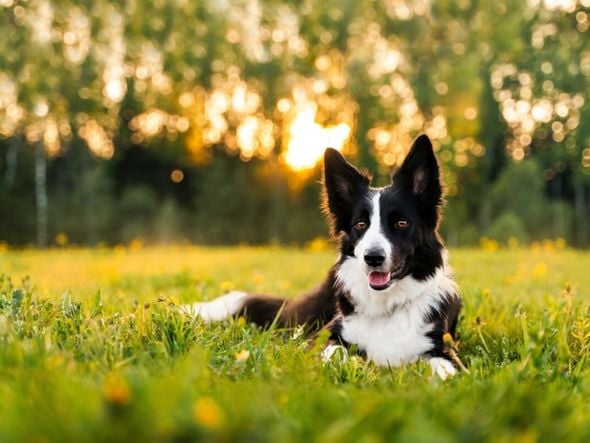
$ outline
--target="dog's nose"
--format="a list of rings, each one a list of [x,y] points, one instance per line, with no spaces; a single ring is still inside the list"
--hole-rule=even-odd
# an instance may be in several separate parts
[[[368,250],[364,256],[365,261],[369,266],[376,267],[381,266],[385,260],[385,251],[380,248],[375,248]]]

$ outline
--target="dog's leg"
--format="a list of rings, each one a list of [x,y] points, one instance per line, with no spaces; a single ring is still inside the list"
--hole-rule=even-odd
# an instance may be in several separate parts
[[[450,377],[456,375],[457,371],[455,367],[452,362],[445,358],[441,357],[433,357],[428,360],[432,370],[432,375],[438,375],[443,381]]]
[[[346,347],[336,342],[329,342],[322,352],[321,355],[322,362],[325,364],[329,362],[337,356],[340,356],[340,361],[346,361],[349,355]]]
[[[323,329],[327,330],[330,334],[326,346],[322,352],[321,357],[324,364],[329,362],[338,355],[340,362],[345,362],[348,358],[351,352],[353,353],[362,355],[363,353],[358,351],[358,349],[354,348],[341,337],[342,321],[342,315],[338,315],[330,321]]]
[[[195,303],[182,306],[181,311],[189,315],[198,316],[208,322],[219,321],[231,317],[244,316],[248,322],[254,323],[262,327],[268,327],[274,323],[280,327],[293,327],[299,325],[305,325],[311,330],[317,330],[335,316],[336,306],[333,290],[335,278],[333,267],[322,284],[297,299],[291,299],[246,293],[239,291],[234,291],[208,302]]]
[[[192,316],[199,316],[206,322],[220,321],[238,314],[243,308],[249,294],[239,291],[232,291],[227,294],[208,302],[204,302],[182,305],[180,309],[185,313]]]
[[[435,347],[429,352],[423,356],[429,363],[431,367],[433,376],[435,375],[439,376],[442,380],[446,380],[447,378],[455,375],[458,369],[455,365],[451,356],[451,352],[452,352],[444,342],[442,333],[439,333],[433,341]]]

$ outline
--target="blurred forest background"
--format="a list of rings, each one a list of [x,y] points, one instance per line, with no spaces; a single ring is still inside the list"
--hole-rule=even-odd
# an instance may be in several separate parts
[[[384,184],[392,169],[401,162],[414,137],[424,131],[433,138],[443,167],[448,199],[444,234],[449,244],[474,244],[484,235],[507,243],[512,236],[521,242],[560,237],[575,246],[588,247],[590,240],[590,0],[337,0],[170,0],[136,1],[0,0],[0,241],[15,245],[124,243],[139,237],[151,242],[245,243],[302,243],[327,233],[318,206],[321,155],[327,145],[340,149],[354,162],[374,171],[378,184]]]

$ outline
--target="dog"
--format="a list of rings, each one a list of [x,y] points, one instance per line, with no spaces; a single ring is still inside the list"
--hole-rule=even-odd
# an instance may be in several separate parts
[[[343,347],[346,355],[352,349],[379,365],[393,367],[411,363],[421,358],[428,360],[433,372],[443,379],[456,373],[454,353],[448,346],[449,337],[454,340],[461,303],[447,260],[447,252],[438,234],[443,200],[439,168],[430,139],[422,134],[414,142],[401,167],[392,175],[390,185],[380,188],[371,187],[371,177],[353,166],[336,150],[329,148],[324,153],[323,205],[333,237],[337,239],[340,253],[336,264],[332,266],[323,282],[317,288],[298,298],[288,299],[264,296],[235,291],[208,302],[185,305],[185,312],[199,316],[206,321],[219,321],[232,316],[244,316],[247,320],[263,327],[273,324],[285,327],[304,325],[311,329],[323,328],[329,330],[329,342],[323,353],[324,359],[329,359],[336,349]]]

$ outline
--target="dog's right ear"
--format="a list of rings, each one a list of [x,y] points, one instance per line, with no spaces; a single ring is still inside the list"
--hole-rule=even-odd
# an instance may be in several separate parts
[[[332,234],[336,236],[339,232],[348,230],[351,226],[352,222],[352,209],[354,201],[365,193],[369,186],[371,177],[361,172],[352,165],[336,150],[332,148],[327,148],[324,154],[324,209],[331,223]]]

